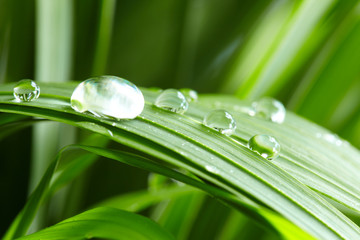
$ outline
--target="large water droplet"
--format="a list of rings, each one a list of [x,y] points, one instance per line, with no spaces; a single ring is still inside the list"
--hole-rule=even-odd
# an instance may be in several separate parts
[[[88,79],[79,84],[74,91],[71,97],[71,105],[74,110],[78,112],[83,112],[88,111],[97,116],[106,116],[113,117],[117,119],[133,119],[141,113],[144,107],[144,98],[142,92],[132,83],[124,79],[114,76],[101,76]]]
[[[268,135],[256,135],[249,139],[248,146],[249,148],[263,157],[269,160],[271,160],[279,156],[280,150],[280,145],[277,140],[273,137]]]
[[[38,98],[40,94],[40,87],[33,81],[29,79],[25,79],[20,81],[15,85],[15,86],[13,90],[13,94],[15,98],[19,101],[27,102]]]
[[[155,106],[166,110],[169,111],[182,114],[183,113],[188,109],[188,103],[184,95],[179,91],[175,89],[166,89],[156,98],[155,102]]]
[[[188,102],[197,101],[198,97],[198,95],[196,91],[188,88],[182,88],[181,90],[180,88],[181,94],[182,92]]]
[[[259,117],[280,124],[284,122],[286,113],[286,109],[285,108],[281,102],[275,99],[267,97],[265,97],[253,103],[252,104],[252,105],[254,109],[254,114]]]
[[[208,127],[220,132],[221,133],[229,136],[229,135],[233,134],[236,128],[236,123],[234,119],[231,114],[224,110],[214,110],[210,112],[204,117],[203,124]]]

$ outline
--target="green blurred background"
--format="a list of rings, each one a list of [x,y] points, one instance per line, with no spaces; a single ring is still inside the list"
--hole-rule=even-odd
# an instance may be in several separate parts
[[[127,0],[0,0],[0,83],[14,82],[24,78],[30,78],[40,82],[79,81],[97,75],[115,75],[125,78],[142,87],[179,88],[186,87],[194,89],[200,93],[224,93],[235,94],[240,98],[252,100],[266,95],[278,98],[290,109],[319,124],[330,129],[359,147],[360,139],[360,2],[356,0],[306,0],[302,1],[280,0]],[[79,134],[61,124],[54,132],[45,131],[46,126],[25,129],[1,141],[0,184],[4,194],[0,201],[1,211],[0,234],[4,231],[11,220],[24,204],[28,191],[37,181],[28,179],[39,178],[47,161],[51,161],[61,146],[77,141]],[[95,167],[98,171],[90,170],[75,182],[83,191],[75,209],[82,209],[109,196],[146,187],[148,173],[107,161],[99,161]],[[208,204],[220,213],[223,207],[213,201]],[[30,158],[42,159],[39,168]],[[57,216],[54,221],[67,215]],[[195,240],[199,231],[193,235]]]

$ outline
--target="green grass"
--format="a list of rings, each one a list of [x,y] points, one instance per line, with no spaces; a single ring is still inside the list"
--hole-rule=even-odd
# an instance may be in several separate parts
[[[360,239],[359,217],[360,207],[359,177],[360,163],[359,139],[360,129],[359,81],[360,71],[357,65],[360,55],[357,50],[360,18],[358,1],[271,1],[202,0],[190,1],[101,1],[35,1],[27,4],[26,10],[19,1],[4,0],[0,5],[0,59],[0,109],[1,185],[6,197],[0,198],[0,205],[4,208],[0,231],[4,239],[81,239],[86,238],[133,239]],[[144,111],[136,119],[119,121],[76,112],[70,107],[70,97],[78,82],[94,75],[115,75],[126,78],[141,87],[146,102]],[[188,110],[182,115],[165,111],[153,106],[159,92],[150,87],[189,87],[201,93],[197,102],[191,102]],[[262,96],[272,96],[281,100],[288,108],[284,124],[277,124],[247,114],[251,101]],[[233,115],[238,124],[234,135],[225,136],[202,125],[203,117],[212,109],[225,109]],[[255,133],[273,135],[281,145],[280,157],[269,162],[246,147],[248,142]],[[34,78],[42,88],[40,98],[31,102],[15,102],[11,92],[15,82],[23,78]],[[338,146],[327,139],[333,132],[344,138]]]

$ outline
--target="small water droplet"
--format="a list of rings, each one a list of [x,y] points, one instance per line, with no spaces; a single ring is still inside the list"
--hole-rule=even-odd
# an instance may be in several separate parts
[[[71,97],[71,105],[74,110],[81,113],[87,111],[92,113],[97,116],[104,116],[113,117],[117,119],[133,119],[141,113],[144,107],[144,98],[142,92],[132,83],[124,79],[114,76],[101,76],[88,79],[79,84],[74,91]]]
[[[20,81],[14,86],[13,93],[14,96],[18,101],[27,102],[34,100],[38,98],[40,94],[40,87],[33,81],[29,79],[25,79]]]
[[[284,122],[286,113],[286,109],[285,108],[281,102],[275,99],[269,97],[265,97],[261,99],[252,103],[252,107],[254,108],[254,113],[249,114],[250,116],[254,115],[261,118],[280,124]]]
[[[217,131],[228,136],[234,133],[234,132],[236,128],[236,123],[234,119],[231,114],[224,110],[218,109],[220,110],[214,110],[207,114],[204,118],[203,123],[204,125]]]
[[[112,138],[113,136],[113,132],[111,130],[107,130],[107,131]]]
[[[215,166],[207,165],[205,167],[206,170],[215,174],[219,174],[219,171]]]
[[[181,90],[180,88],[181,94],[182,92],[188,102],[192,102],[194,101],[195,103],[198,99],[198,95],[196,91],[188,88],[182,88]]]
[[[155,106],[163,109],[169,111],[182,114],[183,113],[188,109],[188,103],[184,95],[179,91],[175,89],[166,89],[156,98],[155,102]]]
[[[280,151],[280,145],[277,140],[273,137],[268,135],[256,135],[249,139],[248,146],[251,150],[257,153],[263,157],[269,160],[275,159],[279,155]]]

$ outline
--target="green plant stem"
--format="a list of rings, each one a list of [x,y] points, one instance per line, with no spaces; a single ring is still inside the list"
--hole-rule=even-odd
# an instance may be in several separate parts
[[[106,68],[108,56],[111,40],[113,25],[116,7],[116,0],[101,0],[101,8],[99,25],[97,37],[97,41],[95,51],[95,55],[93,65],[93,70],[92,72],[93,76],[101,75],[106,72]]]

